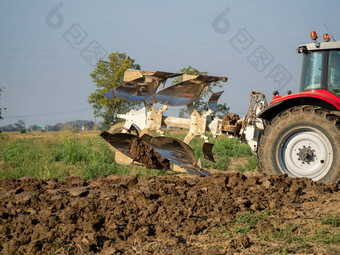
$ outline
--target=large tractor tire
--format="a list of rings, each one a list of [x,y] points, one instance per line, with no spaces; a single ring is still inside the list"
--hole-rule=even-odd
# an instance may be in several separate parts
[[[125,122],[119,122],[110,127],[110,130],[109,128],[108,133],[114,134],[119,133],[125,133],[132,134],[138,136],[139,136],[139,133],[137,129],[133,126],[132,125],[128,131],[124,126]]]
[[[286,174],[291,177],[305,177],[310,178],[315,181],[320,181],[326,183],[333,183],[339,181],[340,177],[340,117],[318,107],[308,106],[297,106],[284,111],[274,118],[265,130],[261,137],[259,146],[258,155],[260,167],[262,171],[268,174]]]

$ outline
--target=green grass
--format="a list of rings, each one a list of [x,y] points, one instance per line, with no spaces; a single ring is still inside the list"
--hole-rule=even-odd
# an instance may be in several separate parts
[[[149,176],[164,175],[164,171],[160,170],[152,170],[138,167],[119,165],[114,161],[114,154],[103,139],[98,136],[90,137],[77,136],[71,133],[66,132],[54,137],[42,138],[10,139],[8,135],[4,134],[0,134],[0,161],[2,161],[0,167],[0,178],[20,178],[26,176],[30,176],[43,179],[52,177],[63,178],[67,176],[79,176],[85,180],[100,176],[106,176],[112,174],[125,175],[138,174],[141,176]]]
[[[315,234],[311,237],[311,239],[319,243],[326,244],[334,244],[339,245],[340,243],[340,232],[339,229],[337,233],[331,233],[327,231],[320,231],[319,233]]]
[[[77,134],[70,132],[52,132],[50,133],[0,134],[0,178],[20,178],[26,176],[30,176],[42,179],[53,177],[62,178],[69,176],[79,176],[85,180],[99,176],[106,176],[111,174],[124,175],[156,176],[166,174],[161,170],[152,170],[141,167],[118,165],[114,159],[114,154],[109,148],[107,144],[98,134],[86,135]],[[257,161],[256,156],[253,156],[249,147],[245,144],[241,144],[238,140],[225,138],[211,139],[214,144],[213,153],[217,164],[203,159],[202,150],[203,140],[197,137],[191,141],[190,146],[193,148],[196,159],[202,158],[202,167],[223,170],[227,170],[232,158],[247,157],[248,161],[240,171],[254,171],[257,167]],[[169,135],[183,140],[185,134]]]
[[[311,239],[319,243],[328,244],[335,244],[339,245],[340,243],[340,214],[336,214],[329,217],[321,219],[320,222],[322,224],[323,228],[321,228],[316,234],[312,235]]]
[[[253,155],[250,148],[247,144],[241,143],[238,139],[221,138],[217,138],[219,139],[211,140],[211,143],[214,143],[214,146],[212,150],[216,163],[216,164],[206,160],[203,160],[203,167],[216,169],[221,170],[228,170],[229,165],[231,161],[231,158],[251,157]],[[199,146],[194,146],[195,156],[197,158],[203,157],[201,150],[203,144],[203,140]],[[255,170],[256,166],[253,167],[249,165],[245,171],[250,171]],[[257,164],[257,157],[256,160]]]
[[[262,220],[270,217],[269,213],[266,211],[258,213],[255,213],[251,211],[247,211],[243,215],[239,215],[233,220],[233,224],[230,226],[225,226],[221,224],[218,225],[220,225],[220,229],[219,233],[225,235],[229,237],[233,237],[235,235],[240,234],[244,234],[248,233],[258,225]]]
[[[189,144],[194,151],[195,158],[197,159],[202,158],[202,168],[211,168],[221,170],[228,170],[229,166],[231,162],[231,158],[239,158],[248,157],[247,162],[245,166],[242,166],[242,172],[249,171],[253,171],[258,168],[258,164],[257,157],[253,155],[250,148],[247,144],[243,143],[236,139],[231,139],[224,137],[220,137],[216,139],[210,139],[209,142],[215,144],[212,150],[216,163],[213,163],[203,158],[202,147],[204,142],[200,137],[196,137]],[[183,140],[184,136],[182,135],[168,135]]]
[[[322,225],[330,225],[334,227],[339,227],[340,225],[340,214],[337,214],[333,216],[328,218],[321,219],[320,221]]]
[[[301,229],[299,227],[292,224],[287,224],[282,228],[276,229],[271,232],[265,233],[259,236],[263,239],[269,241],[276,241],[282,243],[284,247],[291,247],[288,249],[283,249],[281,253],[285,253],[307,248],[310,248],[318,244],[329,245],[340,245],[340,232],[338,228],[340,226],[334,224],[334,217],[322,220],[321,222],[328,222],[326,223],[321,223],[331,225],[331,228],[327,227],[327,231],[325,228],[318,228],[315,233],[311,234],[307,232],[301,232]]]
[[[244,215],[238,216],[234,222],[233,232],[236,233],[247,233],[258,224],[261,220],[269,217],[269,213],[267,212],[260,213],[246,212]]]
[[[258,169],[259,169],[259,167],[258,160],[256,155],[253,155],[247,158],[247,162],[243,165],[236,165],[236,171],[242,173],[248,171],[252,172]]]
[[[290,223],[265,231],[258,229],[264,221],[272,222],[273,219],[267,211],[255,213],[253,212],[246,212],[241,215],[239,215],[228,225],[219,224],[219,230],[208,234],[218,239],[233,238],[246,234],[250,236],[255,240],[263,242],[273,243],[274,241],[278,245],[274,247],[275,253],[285,254],[290,253],[295,253],[302,250],[321,246],[329,247],[332,246],[334,250],[339,251],[340,235],[339,214],[319,220],[315,220],[316,226],[312,233],[303,229],[302,226],[298,226]],[[321,222],[321,227],[316,223]]]

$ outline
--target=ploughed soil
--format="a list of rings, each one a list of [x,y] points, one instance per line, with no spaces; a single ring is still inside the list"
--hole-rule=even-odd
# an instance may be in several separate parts
[[[285,253],[314,254],[340,254],[339,240],[339,220],[326,221],[340,214],[340,183],[328,185],[313,182],[307,179],[294,179],[283,176],[243,175],[238,173],[218,174],[208,177],[184,176],[173,175],[145,178],[110,176],[83,181],[76,177],[71,177],[62,182],[55,179],[40,180],[28,177],[20,179],[0,179],[0,253],[5,254],[196,254],[262,254]]]
[[[151,169],[163,169],[167,170],[170,169],[170,164],[169,160],[165,158],[160,154],[153,149],[150,143],[150,141],[152,137],[148,135],[145,135],[140,138],[138,137],[133,137],[130,142],[129,147],[129,157],[136,161],[140,163],[145,167]]]

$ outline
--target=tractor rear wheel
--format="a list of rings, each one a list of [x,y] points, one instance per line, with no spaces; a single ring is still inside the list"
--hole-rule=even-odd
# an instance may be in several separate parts
[[[337,182],[340,178],[340,117],[318,107],[308,106],[298,106],[286,110],[274,118],[265,130],[261,137],[259,146],[258,155],[260,167],[262,171],[268,174],[286,174],[291,177],[305,177],[326,183],[330,183]]]

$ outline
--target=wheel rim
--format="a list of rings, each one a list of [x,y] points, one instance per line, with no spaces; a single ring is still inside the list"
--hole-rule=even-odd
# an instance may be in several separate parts
[[[323,178],[329,171],[331,167],[333,159],[333,151],[332,146],[328,138],[321,132],[313,128],[306,127],[292,130],[286,133],[282,138],[277,151],[277,157],[279,165],[283,171],[290,176],[299,177],[307,177],[317,181]]]

